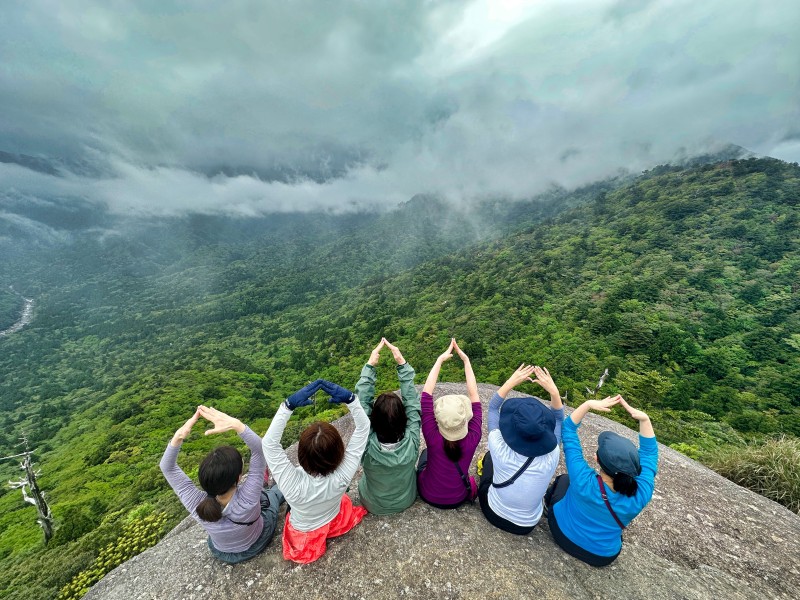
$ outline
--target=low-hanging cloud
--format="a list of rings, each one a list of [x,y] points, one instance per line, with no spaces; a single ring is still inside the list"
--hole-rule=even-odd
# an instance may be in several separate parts
[[[159,3],[157,8],[131,3],[83,2],[81,6],[35,1],[4,8],[0,38],[0,150],[39,156],[59,156],[99,164],[98,173],[50,175],[0,164],[0,186],[27,194],[81,197],[120,213],[171,214],[202,212],[247,215],[290,210],[348,210],[392,206],[420,192],[465,201],[487,197],[526,198],[555,185],[573,187],[627,170],[635,172],[684,154],[699,153],[729,143],[789,160],[800,160],[800,36],[800,4],[793,1],[696,2],[668,0],[505,1],[327,2],[306,0],[297,2]]]

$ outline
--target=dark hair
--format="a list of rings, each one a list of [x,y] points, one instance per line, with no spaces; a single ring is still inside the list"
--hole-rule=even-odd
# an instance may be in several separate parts
[[[453,462],[458,462],[462,456],[462,449],[459,441],[443,440],[444,444],[444,451],[447,457]]]
[[[242,456],[238,450],[231,446],[224,445],[214,449],[204,458],[200,465],[198,474],[201,487],[207,492],[208,496],[200,502],[196,509],[197,514],[203,521],[215,522],[220,520],[222,516],[222,507],[216,497],[228,491],[236,484],[243,469],[243,461]]]
[[[318,475],[325,476],[335,471],[344,458],[345,448],[339,432],[330,423],[316,422],[307,427],[301,434],[298,445],[298,460],[303,469],[312,476]]]
[[[636,479],[625,473],[619,472],[613,476],[613,484],[614,490],[626,496],[631,497],[635,495],[638,489],[638,484]]]
[[[371,426],[376,434],[378,441],[382,443],[395,443],[401,440],[404,435],[407,423],[407,417],[405,409],[401,399],[394,393],[383,393],[375,400],[370,417]]]

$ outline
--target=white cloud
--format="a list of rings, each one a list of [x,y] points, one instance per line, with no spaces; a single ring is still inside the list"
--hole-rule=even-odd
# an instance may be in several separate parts
[[[412,2],[303,2],[162,3],[146,10],[137,3],[84,2],[82,7],[34,1],[6,9],[0,29],[0,125],[0,150],[40,155],[104,156],[108,166],[106,177],[54,177],[0,170],[1,185],[30,193],[73,195],[106,205],[116,212],[171,214],[189,211],[253,214],[273,210],[347,210],[370,206],[391,206],[417,193],[436,193],[458,200],[485,196],[530,197],[555,183],[569,187],[612,175],[622,168],[637,172],[684,152],[700,151],[725,142],[781,157],[798,156],[792,136],[800,121],[800,2],[651,0]]]

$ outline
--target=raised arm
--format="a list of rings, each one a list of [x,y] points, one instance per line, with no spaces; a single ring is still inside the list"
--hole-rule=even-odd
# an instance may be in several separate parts
[[[291,488],[295,488],[300,485],[301,476],[295,469],[281,445],[281,440],[285,427],[295,408],[311,404],[311,398],[321,386],[322,380],[317,380],[288,397],[279,407],[262,441],[262,449],[273,476],[280,489],[287,490]]]
[[[589,410],[595,410],[601,412],[609,412],[613,406],[619,403],[622,398],[619,394],[613,397],[608,397],[602,400],[588,400],[583,403],[573,411],[569,418],[574,425],[578,426]]]
[[[467,393],[472,403],[480,403],[480,398],[478,392],[477,383],[471,364],[469,357],[466,354],[457,344],[454,338],[452,344],[455,350],[462,361],[464,366],[466,383],[467,389]]]
[[[620,405],[630,414],[630,416],[639,422],[640,434],[642,437],[651,438],[655,437],[653,426],[648,415],[642,411],[632,407],[620,396],[618,396]]]
[[[526,381],[531,381],[530,376],[534,370],[534,366],[527,366],[523,363],[518,368],[495,393],[489,402],[487,431],[492,431],[499,428],[500,407],[507,396],[515,387]]]
[[[549,395],[551,403],[551,408],[557,410],[563,408],[563,403],[558,389],[547,369],[543,367],[535,366],[533,372],[536,378],[531,382],[542,387]]]
[[[205,435],[211,435],[234,430],[247,445],[250,451],[250,457],[247,480],[239,488],[238,494],[241,498],[242,504],[249,505],[254,505],[258,503],[262,487],[266,465],[266,461],[263,450],[261,440],[253,431],[239,420],[211,407],[199,406],[200,415],[214,424],[214,428],[205,431]]]
[[[432,396],[437,382],[442,364],[451,358],[455,344],[455,340],[453,337],[447,350],[439,356],[430,371],[422,391]]]
[[[343,460],[334,473],[335,477],[341,481],[348,482],[352,479],[361,462],[361,458],[367,443],[370,429],[370,422],[360,402],[356,401],[356,395],[339,385],[323,380],[322,389],[331,396],[329,401],[335,403],[346,403],[354,420],[355,428],[346,448]]]
[[[406,435],[416,436],[417,441],[419,438],[419,434],[421,415],[420,395],[416,390],[414,383],[415,371],[405,359],[397,346],[395,346],[383,338],[386,347],[390,349],[397,364],[397,371],[402,401],[405,409],[407,418]]]
[[[177,456],[183,442],[188,436],[200,416],[199,408],[191,418],[186,421],[174,434],[163,455],[159,466],[166,480],[178,496],[181,502],[190,513],[194,511],[202,499],[206,497],[205,492],[199,490],[177,464]]]

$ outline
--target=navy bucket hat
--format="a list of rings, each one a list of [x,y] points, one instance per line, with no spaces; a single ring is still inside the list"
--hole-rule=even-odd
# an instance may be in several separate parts
[[[551,411],[536,398],[525,398],[509,398],[501,405],[499,425],[500,431],[504,441],[510,448],[519,454],[529,457],[541,456],[550,453],[557,445],[557,440],[554,432],[555,424],[555,419]]]
[[[603,431],[598,437],[597,459],[603,471],[612,477],[618,473],[624,473],[632,477],[638,476],[641,472],[638,449],[631,441],[616,433],[609,431]]]

